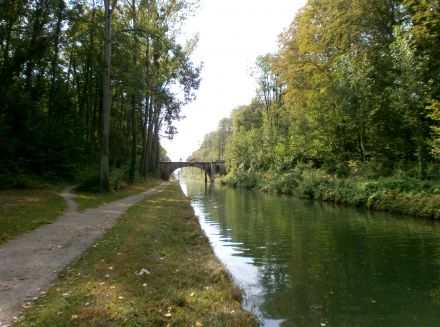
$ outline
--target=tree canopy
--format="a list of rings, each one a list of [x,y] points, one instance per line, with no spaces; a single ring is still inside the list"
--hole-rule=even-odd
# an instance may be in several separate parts
[[[429,164],[438,163],[440,150],[440,83],[439,78],[440,38],[440,6],[438,1],[410,0],[371,1],[367,0],[309,0],[296,16],[288,29],[279,36],[279,52],[258,57],[253,71],[258,87],[253,102],[232,112],[232,133],[226,142],[225,157],[232,172],[285,171],[300,163],[311,163],[336,174],[365,167],[385,175],[398,169],[409,170],[414,168],[420,178],[426,178]]]
[[[0,123],[0,175],[34,174],[41,176],[61,178],[72,178],[87,167],[98,167],[101,143],[103,113],[104,35],[104,4],[94,0],[67,1],[63,0],[8,0],[0,2]],[[131,181],[137,176],[145,176],[156,173],[160,154],[160,135],[171,137],[177,132],[172,123],[181,118],[181,107],[194,99],[200,82],[200,66],[191,62],[190,55],[197,43],[197,37],[189,38],[183,44],[180,30],[183,23],[196,7],[196,2],[185,0],[126,0],[112,3],[117,6],[111,10],[112,22],[112,56],[110,77],[112,108],[109,124],[109,149],[110,167],[126,171]],[[4,177],[3,184],[9,184]]]

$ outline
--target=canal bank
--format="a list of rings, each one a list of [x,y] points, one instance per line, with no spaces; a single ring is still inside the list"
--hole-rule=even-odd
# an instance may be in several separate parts
[[[128,211],[108,233],[71,266],[64,270],[55,284],[35,302],[30,301],[26,305],[27,309],[16,326],[165,326],[170,325],[181,326],[254,326],[256,322],[252,315],[240,309],[241,292],[231,281],[228,274],[212,252],[207,239],[202,232],[190,204],[177,184],[173,184],[165,190],[154,195],[131,207]]]
[[[370,327],[409,326],[440,326],[440,224],[434,221],[387,213],[286,196],[184,180],[181,187],[189,197],[203,229],[208,237],[215,252],[231,273],[234,279],[245,291],[244,308],[251,311],[267,326],[349,326]]]
[[[300,166],[292,170],[284,173],[242,173],[230,174],[222,179],[223,183],[233,187],[258,190],[266,192],[290,195],[303,199],[311,199],[389,212],[433,219],[440,219],[440,182],[433,180],[422,180],[405,175],[373,178],[368,178],[359,176],[345,177],[338,177],[327,173],[322,170]]]

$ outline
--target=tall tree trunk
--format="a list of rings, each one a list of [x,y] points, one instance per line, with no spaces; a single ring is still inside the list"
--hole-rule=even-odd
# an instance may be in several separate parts
[[[136,76],[137,62],[137,38],[135,32],[133,35],[133,50],[132,57],[133,73],[131,77],[132,78],[131,99],[131,160],[129,174],[129,183],[133,184],[135,179],[136,163],[136,157],[137,155],[136,150],[137,146],[136,127],[136,106],[137,84]],[[133,29],[136,30],[137,26],[137,20],[136,5],[135,0],[132,0],[131,4],[133,17],[132,19],[133,25]]]
[[[420,179],[426,179],[427,175],[427,165],[429,154],[428,145],[427,147],[426,141],[426,137],[424,138],[419,136],[416,141],[417,147],[416,153],[417,157],[418,171],[418,175]]]
[[[160,153],[160,146],[159,131],[157,131],[155,141],[156,141],[155,148],[156,149],[154,161],[154,175],[157,176],[159,175],[159,171]]]
[[[142,152],[141,159],[140,172],[141,176],[145,178],[147,174],[147,145],[148,125],[151,119],[150,113],[152,109],[152,98],[149,93],[150,91],[147,86],[145,94],[145,111],[143,116],[142,129]],[[150,41],[147,36],[147,41],[145,54],[146,60],[145,64],[146,68],[146,75],[148,79],[150,76],[150,63],[149,59],[150,53]]]
[[[26,67],[25,71],[26,79],[26,90],[30,91],[32,87],[32,83],[34,78],[33,74],[35,69],[35,67],[44,55],[43,47],[45,50],[48,46],[42,38],[43,30],[47,20],[48,20],[48,7],[49,5],[47,0],[41,0],[36,3],[35,13],[35,17],[32,26],[32,31],[31,38],[29,42],[26,55],[27,59]]]
[[[158,131],[155,130],[153,134],[152,143],[152,151],[150,163],[150,171],[153,176],[155,176],[157,172],[158,160],[157,160],[160,150],[159,152],[158,144],[159,146],[158,137],[159,139]]]
[[[131,158],[129,174],[129,183],[133,184],[135,179],[136,159],[136,99],[134,93],[132,94],[131,105]]]
[[[147,94],[145,97],[145,111],[143,115],[142,128],[141,126],[142,138],[142,150],[141,159],[140,170],[140,174],[142,177],[146,177],[147,171],[146,171],[147,149],[147,132],[149,120],[150,105],[151,99]]]
[[[101,188],[106,191],[110,191],[110,178],[109,155],[110,120],[111,110],[111,100],[112,100],[110,75],[111,63],[111,50],[112,42],[111,21],[113,8],[116,4],[116,1],[113,1],[112,8],[110,8],[110,0],[104,0],[105,14],[105,28],[104,51],[103,87],[102,124],[101,153],[101,159],[100,176]]]
[[[149,108],[148,117],[147,139],[146,145],[145,156],[145,176],[149,173],[151,173],[152,147],[153,143],[153,126],[154,128],[153,119],[153,99],[151,99],[151,103]]]
[[[152,136],[150,161],[149,166],[150,164],[150,172],[152,175],[156,175],[158,170],[159,161],[158,159],[160,155],[159,143],[160,121],[159,123],[160,117],[160,113],[161,107],[160,105],[156,105],[154,112],[153,121],[153,134]]]
[[[58,0],[57,17],[57,21],[55,30],[54,41],[54,52],[52,57],[50,77],[51,78],[50,82],[49,101],[49,111],[48,115],[50,119],[54,112],[55,106],[55,98],[57,91],[58,78],[59,46],[60,41],[61,27],[63,22],[65,5],[63,0]]]
[[[365,162],[366,160],[366,154],[365,137],[366,133],[365,132],[365,123],[363,117],[361,117],[359,133],[360,151],[362,161]]]

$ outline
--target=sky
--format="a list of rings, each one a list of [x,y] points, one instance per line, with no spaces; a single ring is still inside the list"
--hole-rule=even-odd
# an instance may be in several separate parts
[[[199,43],[192,57],[193,62],[198,63],[203,62],[202,79],[200,87],[196,93],[197,99],[183,108],[182,113],[186,118],[174,124],[177,128],[178,132],[172,140],[162,139],[161,144],[167,151],[168,156],[174,161],[185,160],[191,153],[199,148],[205,134],[216,129],[220,120],[229,116],[232,110],[238,106],[248,104],[255,95],[256,86],[254,81],[250,75],[250,71],[259,55],[276,52],[278,48],[278,35],[287,29],[294,18],[297,11],[305,4],[306,0],[200,0],[200,8],[193,17],[189,18],[184,29],[188,35],[199,33]]]

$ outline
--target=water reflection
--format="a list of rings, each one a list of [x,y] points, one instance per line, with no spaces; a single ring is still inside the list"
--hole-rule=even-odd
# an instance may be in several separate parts
[[[428,221],[399,217],[310,201],[304,201],[291,198],[208,185],[207,189],[203,183],[185,181],[181,183],[183,191],[192,199],[192,204],[204,230],[210,239],[216,255],[225,263],[236,281],[246,292],[246,308],[256,313],[267,326],[440,326],[440,232],[438,224]]]

